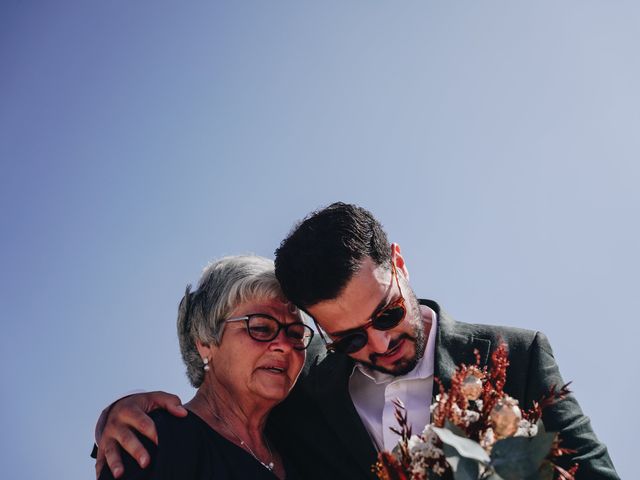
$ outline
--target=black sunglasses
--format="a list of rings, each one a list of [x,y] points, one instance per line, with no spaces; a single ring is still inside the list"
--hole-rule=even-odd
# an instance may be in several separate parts
[[[340,353],[351,354],[361,350],[368,342],[368,338],[367,329],[371,327],[377,330],[384,331],[389,330],[397,326],[406,317],[406,312],[405,301],[400,286],[397,272],[394,264],[392,262],[392,277],[395,276],[396,282],[400,293],[400,297],[375,314],[368,322],[361,326],[344,333],[336,340],[328,344],[321,332],[321,335],[326,345],[327,350]]]
[[[297,322],[285,324],[282,323],[270,315],[258,313],[226,319],[225,322],[245,321],[248,334],[254,340],[261,342],[268,342],[274,340],[283,329],[288,340],[296,350],[303,350],[307,349],[313,337],[314,333],[310,327],[301,322]]]

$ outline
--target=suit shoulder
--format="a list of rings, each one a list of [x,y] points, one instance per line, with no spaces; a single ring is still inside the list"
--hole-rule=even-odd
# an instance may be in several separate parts
[[[508,342],[533,342],[538,332],[534,330],[515,327],[478,324],[469,324],[475,336],[493,337],[497,339],[501,338]]]
[[[551,351],[546,337],[543,333],[535,330],[521,328],[517,327],[470,323],[461,322],[454,320],[444,312],[442,312],[439,322],[441,328],[448,331],[490,341],[492,345],[496,346],[501,342],[506,343],[510,352],[526,350],[527,351],[536,346],[540,346],[546,350]]]
[[[532,343],[540,332],[533,330],[515,327],[463,322],[456,320],[436,302],[432,300],[421,299],[420,303],[429,307],[436,311],[438,320],[438,329],[449,335],[458,335],[471,336],[492,341],[492,343],[501,339],[508,343]]]

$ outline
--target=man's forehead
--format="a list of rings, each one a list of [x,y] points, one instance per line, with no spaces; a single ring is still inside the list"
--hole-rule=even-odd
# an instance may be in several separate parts
[[[377,264],[371,257],[365,257],[360,263],[357,271],[353,275],[343,290],[347,290],[351,286],[351,290],[358,288],[374,288],[378,284],[383,283],[388,283],[388,278],[390,271],[389,266],[381,265]]]
[[[330,332],[352,328],[356,327],[365,322],[373,315],[380,306],[385,304],[387,299],[390,281],[390,270],[376,264],[368,257],[363,261],[360,269],[354,274],[345,287],[336,298],[322,301],[308,308],[309,312],[325,331]]]

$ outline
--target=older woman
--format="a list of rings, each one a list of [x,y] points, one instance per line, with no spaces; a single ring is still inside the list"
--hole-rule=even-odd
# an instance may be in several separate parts
[[[296,474],[287,460],[279,454],[278,447],[266,438],[264,428],[270,410],[285,398],[295,383],[303,365],[307,348],[314,332],[303,323],[299,311],[283,297],[270,260],[254,256],[235,256],[221,259],[205,269],[195,292],[188,287],[180,305],[177,325],[180,348],[190,382],[198,389],[195,395],[185,406],[189,412],[183,419],[159,410],[152,414],[158,436],[157,446],[145,438],[140,438],[151,455],[150,465],[143,470],[131,457],[125,459],[124,479],[248,479],[296,478]],[[99,478],[107,480],[114,477],[106,467]]]

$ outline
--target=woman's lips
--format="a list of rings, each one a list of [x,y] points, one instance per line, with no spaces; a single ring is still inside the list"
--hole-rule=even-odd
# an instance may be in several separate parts
[[[263,363],[258,369],[264,370],[269,373],[276,374],[278,375],[287,373],[289,365],[285,361],[279,360],[271,360]]]
[[[265,370],[268,372],[278,374],[282,374],[286,371],[284,369],[277,367],[263,367],[263,370]]]

